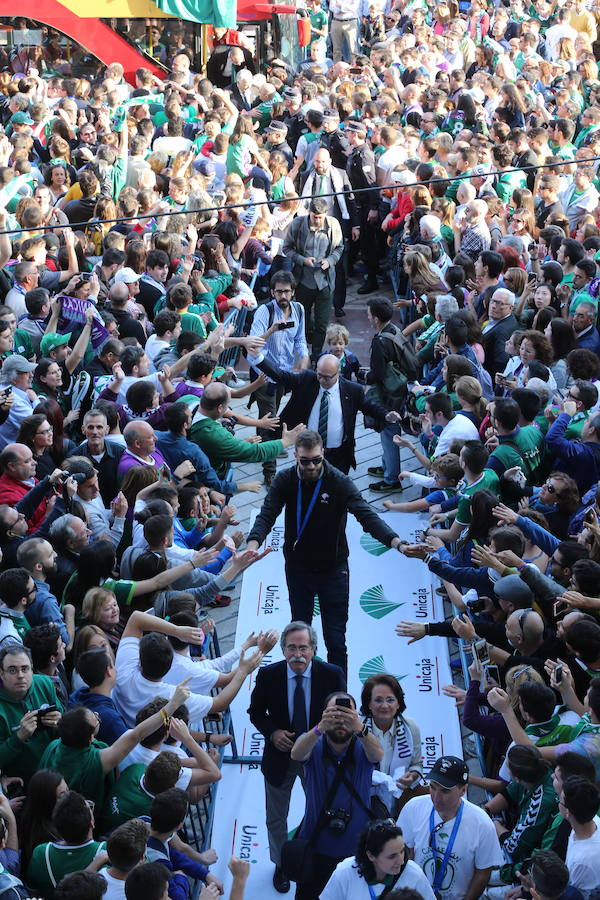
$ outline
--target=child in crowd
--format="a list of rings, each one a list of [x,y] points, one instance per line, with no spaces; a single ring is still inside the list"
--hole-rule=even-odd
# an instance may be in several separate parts
[[[396,502],[389,500],[384,500],[383,505],[387,510],[402,512],[416,512],[429,511],[430,507],[441,503],[455,495],[457,491],[457,486],[463,475],[458,456],[453,453],[447,453],[434,460],[431,465],[431,477],[414,472],[402,471],[399,476],[400,481],[408,480],[411,484],[421,485],[425,488],[433,488],[433,490],[420,499],[406,502]]]

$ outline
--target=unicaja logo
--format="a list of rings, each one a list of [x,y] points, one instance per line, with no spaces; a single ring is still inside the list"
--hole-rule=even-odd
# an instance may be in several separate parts
[[[384,674],[392,674],[390,667],[386,665],[383,655],[379,655],[366,661],[359,669],[359,677],[361,682],[364,683],[370,676]],[[406,677],[405,675],[394,674],[394,677],[399,681]]]
[[[379,556],[387,552],[390,548],[381,543],[369,534],[363,534],[360,538],[360,546],[370,554],[375,556]]]
[[[366,590],[360,597],[360,607],[370,616],[376,619],[380,619],[400,608],[405,603],[389,601],[386,597],[382,585],[376,585]]]

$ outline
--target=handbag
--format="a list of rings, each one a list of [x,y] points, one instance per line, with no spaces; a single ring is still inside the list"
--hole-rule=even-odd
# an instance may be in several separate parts
[[[349,760],[353,755],[356,738],[353,738],[343,761],[339,763],[335,776],[319,813],[315,827],[309,838],[294,837],[288,840],[283,844],[281,852],[281,867],[289,879],[297,883],[306,883],[312,881],[315,876],[315,852],[314,845],[319,834],[325,826],[325,811],[330,808],[338,788],[343,781],[352,796],[366,811],[370,818],[376,818],[356,791],[353,784],[345,777],[344,770]],[[302,822],[298,827],[296,834],[302,829]],[[325,741],[326,755],[329,748]]]

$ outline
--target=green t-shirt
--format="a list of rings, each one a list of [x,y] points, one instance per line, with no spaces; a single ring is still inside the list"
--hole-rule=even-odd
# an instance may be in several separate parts
[[[580,440],[582,431],[586,420],[589,418],[591,410],[587,410],[575,414],[572,418],[564,434],[564,438],[568,440]]]
[[[312,29],[316,28],[321,31],[325,28],[325,36],[327,33],[328,16],[322,8],[316,11],[311,11],[309,15]],[[310,44],[312,45],[317,39],[321,39],[321,35],[315,33],[311,31],[311,37]]]
[[[529,857],[539,845],[556,811],[557,798],[552,785],[552,773],[548,773],[538,784],[531,789],[520,783],[510,782],[503,791],[509,801],[518,811],[518,821],[506,839],[503,845],[505,856],[513,862],[501,867],[499,871],[504,882],[512,882],[514,873],[513,865]]]
[[[114,772],[105,773],[102,764],[100,751],[109,745],[94,739],[89,747],[80,747],[74,748],[66,746],[59,738],[49,744],[40,761],[40,768],[49,768],[62,774],[70,789],[81,793],[85,798],[94,802],[96,808],[100,808],[103,804],[106,796],[114,782]]]
[[[462,525],[468,525],[471,521],[471,497],[479,490],[486,489],[497,495],[499,494],[499,479],[496,473],[491,469],[484,469],[481,475],[476,481],[469,485],[461,483],[458,486],[459,503],[457,509],[456,521]]]
[[[103,834],[108,832],[132,818],[150,814],[150,808],[154,797],[142,786],[142,780],[147,767],[144,763],[137,763],[128,767],[121,773],[105,803],[98,822],[99,833]]]
[[[71,846],[53,842],[41,844],[34,848],[27,870],[26,879],[27,885],[48,900],[52,900],[54,896],[54,889],[66,875],[85,869],[95,858],[98,854],[105,851],[106,847],[105,843],[91,840],[80,846]]]
[[[125,608],[131,605],[134,597],[135,581],[122,579],[108,579],[102,583],[102,587],[114,593],[120,608]]]
[[[498,197],[505,203],[511,202],[514,191],[526,187],[526,174],[520,172],[508,172],[501,174],[495,186],[495,190]]]
[[[490,455],[490,459],[494,459],[500,462],[503,472],[515,466],[521,466],[528,480],[537,469],[542,461],[544,446],[544,439],[539,430],[530,425],[520,428],[508,438],[501,438],[501,443]]]
[[[593,297],[586,289],[581,289],[572,296],[569,307],[569,316],[573,316],[578,306],[582,303],[591,303],[598,312],[598,297]]]

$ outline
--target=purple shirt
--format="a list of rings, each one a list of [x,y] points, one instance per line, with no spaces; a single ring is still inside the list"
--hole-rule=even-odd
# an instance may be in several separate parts
[[[150,463],[143,461],[134,455],[129,450],[125,450],[120,460],[118,468],[118,475],[122,476],[131,468],[135,466],[150,465]],[[168,467],[166,462],[159,450],[155,449],[150,455],[153,462],[153,466],[158,469],[162,467],[163,465]]]

